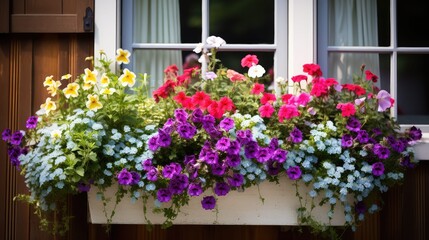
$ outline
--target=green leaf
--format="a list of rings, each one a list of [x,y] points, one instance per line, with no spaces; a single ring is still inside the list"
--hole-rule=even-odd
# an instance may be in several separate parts
[[[84,167],[80,167],[75,170],[78,175],[83,177],[85,172],[86,171],[82,168]]]

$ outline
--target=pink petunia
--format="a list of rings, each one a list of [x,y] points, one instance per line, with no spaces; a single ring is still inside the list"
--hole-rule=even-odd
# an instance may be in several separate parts
[[[244,75],[237,72],[231,69],[228,69],[227,72],[227,76],[232,82],[243,81],[246,79]]]
[[[342,116],[345,117],[353,116],[356,112],[356,108],[355,108],[354,104],[350,103],[340,103],[338,104],[337,104],[336,108],[341,110],[342,112]]]
[[[303,75],[297,75],[295,76],[294,76],[290,79],[294,82],[299,83],[303,80],[307,81],[306,80],[308,79],[307,76]]]
[[[278,111],[279,122],[283,122],[285,118],[286,119],[291,119],[291,118],[299,116],[300,114],[296,106],[295,105],[291,105],[287,104],[289,105],[284,105],[280,107],[279,112]]]
[[[262,98],[260,99],[261,103],[261,104],[272,103],[276,101],[276,96],[274,94],[268,93],[264,93]]]
[[[266,118],[270,118],[274,112],[275,111],[274,107],[270,104],[267,103],[267,104],[262,105],[258,110],[261,117]]]
[[[256,55],[251,55],[249,54],[245,56],[241,61],[241,66],[244,67],[249,67],[249,68],[253,66],[258,64],[259,62],[259,61]]]
[[[367,70],[365,71],[366,79],[366,80],[370,80],[375,83],[376,82],[378,81],[378,76],[372,73],[371,71]]]
[[[386,109],[390,108],[393,104],[392,100],[393,100],[388,92],[384,90],[380,90],[378,93],[376,98],[378,99],[378,110],[379,112],[383,112],[387,110]]]
[[[264,90],[265,86],[263,84],[255,83],[252,88],[251,93],[252,94],[256,95],[261,93],[265,91]]]

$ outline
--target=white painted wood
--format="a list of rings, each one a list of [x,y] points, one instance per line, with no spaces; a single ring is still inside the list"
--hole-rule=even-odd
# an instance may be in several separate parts
[[[94,25],[95,23],[94,32],[94,56],[98,56],[100,49],[104,51],[110,59],[114,58],[116,54],[116,50],[119,46],[118,41],[118,37],[117,33],[119,32],[118,19],[121,19],[117,16],[118,14],[119,8],[117,5],[117,0],[95,0],[94,13]]]
[[[288,13],[288,24],[289,28],[288,45],[288,75],[289,73],[288,79],[295,75],[302,74],[303,64],[312,63],[316,63],[316,41],[317,37],[316,32],[316,4],[315,0],[289,0]]]
[[[253,187],[241,192],[232,191],[226,196],[218,197],[218,216],[216,219],[216,212],[202,209],[200,202],[204,194],[198,197],[193,197],[189,205],[182,208],[182,212],[174,222],[176,224],[214,224],[237,225],[298,225],[297,218],[297,210],[299,203],[295,194],[295,188],[287,177],[283,176],[280,180],[280,184],[268,182],[263,182],[259,187],[261,196],[266,199],[264,203],[260,199],[257,187]],[[117,207],[115,217],[114,215],[112,224],[146,224],[143,213],[143,202],[140,200],[132,204],[129,198],[124,198]],[[88,194],[89,207],[90,213],[90,222],[97,224],[101,224],[106,223],[106,219],[103,209],[102,201],[97,199],[97,189],[92,188]],[[153,201],[150,201],[148,208],[148,218],[154,224],[159,224],[163,223],[164,219],[161,215],[156,215],[151,212],[153,208]],[[329,206],[327,205],[322,207],[317,208],[313,211],[315,218],[327,222],[327,213]],[[332,221],[332,225],[342,225],[344,222],[343,207],[337,207]],[[114,198],[114,191],[112,187],[104,195]],[[108,203],[108,209],[112,209],[113,204]]]

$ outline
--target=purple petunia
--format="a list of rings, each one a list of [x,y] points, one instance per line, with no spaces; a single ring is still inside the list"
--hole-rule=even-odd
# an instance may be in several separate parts
[[[354,117],[352,117],[348,119],[346,127],[347,129],[354,132],[358,132],[360,130],[361,126],[361,124],[359,120]]]
[[[162,129],[163,129],[164,132],[170,134],[173,132],[175,124],[175,121],[173,119],[169,118],[164,124]]]
[[[36,116],[31,116],[27,119],[26,124],[26,128],[29,129],[33,129],[37,127],[38,119],[38,117]]]
[[[267,147],[259,147],[258,150],[257,157],[256,155],[256,160],[261,163],[264,163],[270,160],[272,155],[272,151]]]
[[[234,155],[236,155],[240,153],[241,146],[239,142],[236,140],[232,141],[230,141],[230,145],[228,149],[227,150],[227,154]]]
[[[259,151],[259,146],[257,142],[252,140],[245,145],[245,154],[246,158],[250,159],[252,158],[256,158],[257,155]]]
[[[23,136],[23,132],[19,131],[17,131],[13,133],[10,139],[10,143],[13,145],[20,145],[24,135]]]
[[[179,136],[185,139],[189,139],[193,138],[197,131],[197,129],[195,127],[188,123],[183,123],[185,124],[179,124],[177,128],[177,132],[179,133]]]
[[[212,115],[208,114],[209,115],[204,115],[202,120],[203,126],[206,125],[214,125],[216,121],[214,117]]]
[[[420,140],[422,138],[422,134],[421,129],[419,129],[414,126],[413,126],[409,129],[408,133],[409,137],[414,141]]]
[[[142,164],[143,170],[147,171],[151,169],[150,168],[154,165],[152,163],[152,159],[147,159],[143,161]]]
[[[147,172],[146,176],[148,180],[154,182],[158,180],[158,171],[156,167],[152,166]]]
[[[158,141],[158,135],[154,135],[156,136],[152,136],[149,140],[148,142],[149,150],[150,150],[154,152],[158,150],[159,146]]]
[[[217,164],[212,164],[211,167],[211,171],[213,175],[217,176],[221,176],[225,173],[226,169],[226,166],[224,164],[216,163]]]
[[[272,138],[270,142],[269,147],[271,150],[271,151],[275,151],[279,146],[278,139],[276,138]]]
[[[234,127],[234,120],[230,118],[224,118],[219,124],[220,128],[225,129],[223,130],[228,131]]]
[[[185,165],[190,164],[194,164],[196,160],[196,159],[195,155],[186,155],[184,159],[184,163]]]
[[[207,210],[211,210],[215,208],[216,204],[216,200],[214,196],[207,196],[203,198],[201,202],[203,209]]]
[[[415,164],[411,162],[411,160],[409,156],[404,156],[406,157],[402,158],[400,164],[405,167],[410,168],[414,168],[415,166]]]
[[[14,166],[19,167],[20,165],[19,155],[24,154],[23,148],[22,150],[21,147],[13,145],[9,147],[8,146],[7,152],[10,159],[11,165]]]
[[[163,130],[161,129],[159,129],[158,132],[158,137],[157,141],[158,145],[162,147],[166,147],[170,146],[172,140],[170,135]]]
[[[252,134],[250,130],[248,129],[246,130],[239,130],[236,132],[237,138],[240,144],[244,145],[248,143],[248,142],[252,140]]]
[[[157,197],[158,201],[163,202],[167,202],[171,200],[172,195],[171,191],[167,188],[162,188],[157,191]]]
[[[203,160],[208,164],[210,164],[210,165],[218,163],[218,161],[219,157],[217,152],[213,150],[209,149],[210,150],[207,150]]]
[[[385,171],[384,164],[381,162],[377,162],[372,165],[372,174],[375,176],[380,176],[384,174],[384,169]]]
[[[11,129],[5,129],[2,133],[2,137],[3,141],[7,141],[6,142],[10,141],[11,135],[12,137],[12,133]]]
[[[363,143],[368,143],[369,139],[369,135],[367,131],[365,130],[359,130],[357,134],[357,137],[356,137],[359,142],[360,143],[365,144]]]
[[[277,149],[273,152],[272,159],[273,160],[279,163],[282,163],[286,161],[286,159],[288,152],[285,150],[278,148],[280,149]]]
[[[133,181],[133,177],[131,173],[125,168],[124,167],[117,175],[118,183],[122,185],[131,185],[132,181]]]
[[[231,144],[230,139],[226,137],[222,137],[222,138],[218,140],[215,146],[217,150],[225,152],[227,151]]]
[[[344,134],[342,137],[341,142],[341,146],[344,147],[352,147],[353,145],[353,138],[352,136],[348,134]]]
[[[162,170],[162,175],[164,178],[171,179],[175,174],[179,173],[174,165],[170,164],[165,166],[164,167]]]
[[[390,153],[389,149],[386,147],[378,143],[374,145],[373,151],[376,156],[380,159],[387,159],[389,157]]]
[[[187,121],[188,117],[188,116],[187,112],[183,109],[176,109],[174,112],[174,114],[176,121],[181,122],[182,122],[182,123]]]
[[[297,128],[295,127],[290,133],[290,138],[293,143],[298,143],[302,142],[303,138],[302,132]]]
[[[223,182],[217,182],[215,185],[214,189],[214,193],[219,196],[224,196],[228,194],[230,190],[230,186],[227,183]]]
[[[279,163],[280,162],[273,161],[269,161],[267,164],[267,172],[268,174],[273,176],[278,175],[279,171],[280,173],[281,165],[277,163]]]
[[[201,109],[200,108],[196,108],[192,113],[191,120],[195,123],[201,123],[203,120],[204,115]]]
[[[132,177],[132,181],[131,184],[138,184],[141,178],[141,176],[138,172],[132,171],[131,173]]]
[[[301,170],[299,166],[292,166],[288,168],[286,172],[288,176],[291,180],[296,180],[300,178],[302,173],[301,174]]]
[[[228,154],[226,157],[225,161],[228,166],[234,168],[232,167],[236,167],[240,165],[241,161],[241,159],[239,155],[237,154]]]
[[[200,184],[193,183],[189,184],[188,188],[188,192],[189,196],[197,196],[201,195],[203,191],[201,185],[201,184]]]
[[[183,193],[186,188],[188,187],[189,181],[188,177],[184,174],[175,174],[171,179],[169,186],[170,192],[173,194],[179,194]]]
[[[234,173],[233,176],[228,177],[228,182],[230,186],[235,187],[239,187],[244,183],[244,179],[243,175],[242,175],[238,173]]]

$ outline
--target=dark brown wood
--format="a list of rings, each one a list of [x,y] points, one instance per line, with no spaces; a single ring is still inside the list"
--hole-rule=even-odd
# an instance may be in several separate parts
[[[19,0],[14,1],[12,13],[10,15],[10,31],[18,33],[66,33],[85,32],[83,25],[83,19],[86,13],[86,8],[88,7],[92,9],[94,8],[94,4],[93,0],[60,0],[56,1],[46,0]],[[2,18],[7,18],[7,28],[9,31],[9,13],[4,12],[7,10],[0,10],[6,14],[1,14]],[[6,22],[1,24],[0,32],[4,27]]]
[[[0,0],[0,33],[8,33],[9,31],[9,14],[10,16],[9,7],[9,0]]]
[[[62,0],[58,0],[54,1],[50,0],[25,0],[25,13],[28,14],[61,14],[62,12]]]
[[[11,17],[11,31],[15,33],[67,33],[78,32],[77,19],[77,14],[13,14]]]

